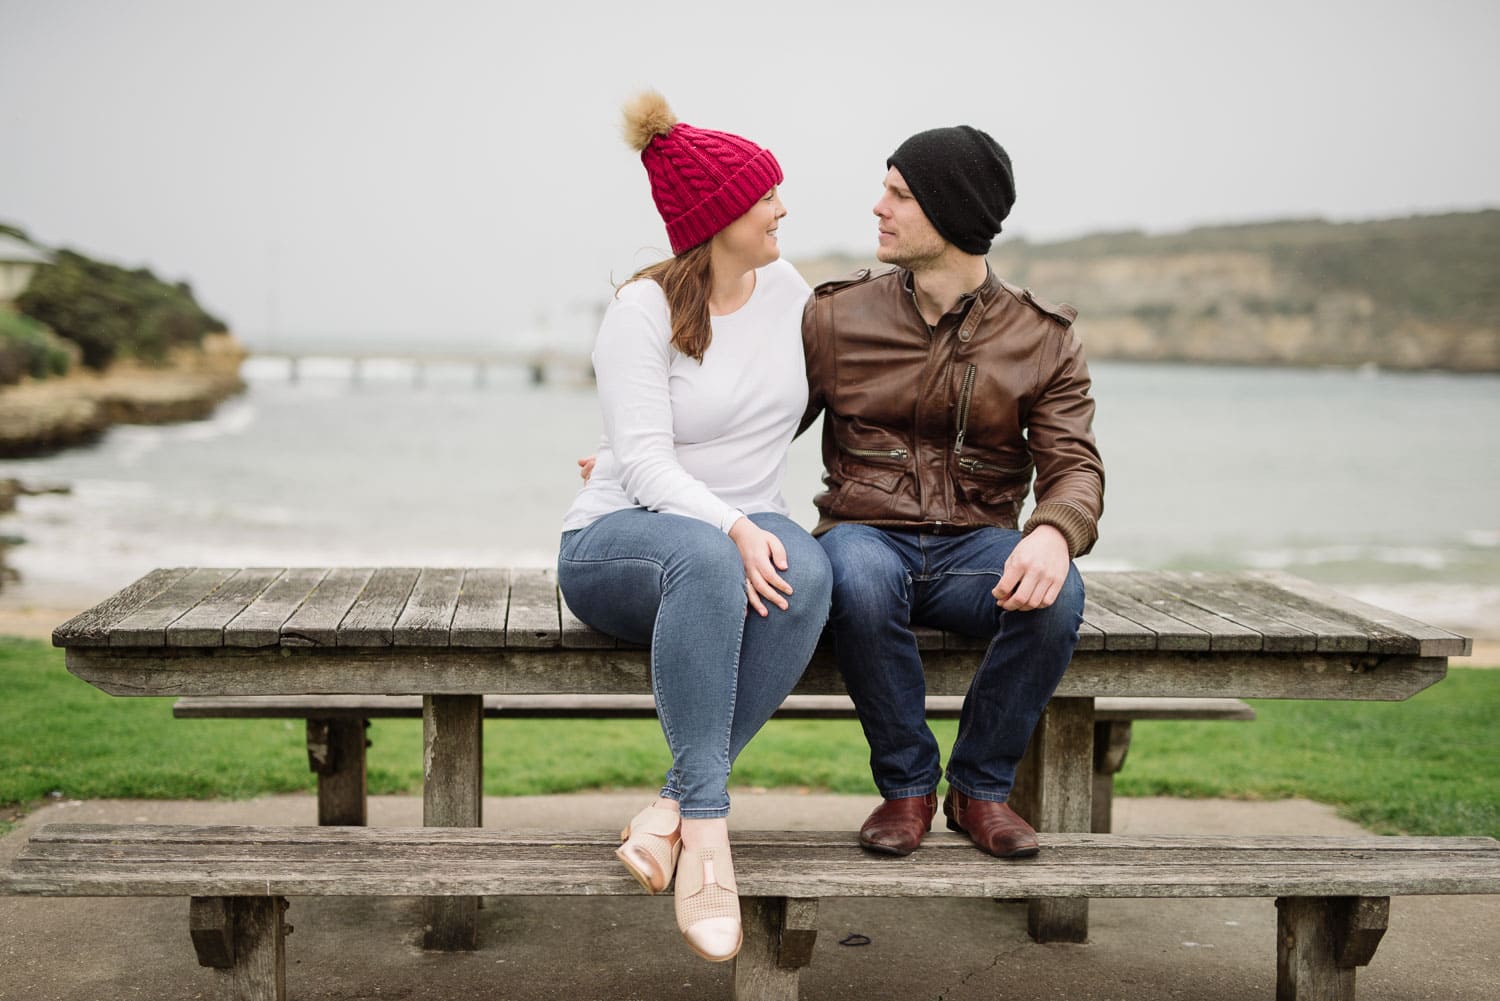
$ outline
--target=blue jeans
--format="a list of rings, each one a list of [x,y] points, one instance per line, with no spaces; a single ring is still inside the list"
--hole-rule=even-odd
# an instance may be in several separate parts
[[[911,625],[925,625],[990,640],[966,696],[946,775],[949,785],[974,799],[1004,802],[1010,794],[1016,769],[1041,714],[1071,659],[1082,617],[1084,590],[1077,568],[1072,566],[1057,600],[1048,608],[1021,612],[998,609],[991,592],[1022,533],[987,527],[957,535],[935,535],[842,523],[819,538],[835,574],[830,625],[838,664],[871,748],[870,764],[877,788],[885,799],[934,794],[941,774],[938,745],[925,719],[925,676]]]
[[[570,608],[587,625],[626,641],[650,646],[651,678],[659,719],[673,758],[661,795],[679,802],[682,816],[689,818],[723,817],[729,813],[728,776],[732,762],[780,705],[802,675],[826,623],[832,575],[824,552],[805,530],[783,516],[767,513],[749,515],[754,524],[776,535],[786,549],[789,569],[780,574],[794,589],[785,612],[766,601],[767,617],[748,611],[744,568],[736,545],[718,528],[696,519],[634,508],[614,512],[581,529],[563,533],[558,565],[559,585]]]

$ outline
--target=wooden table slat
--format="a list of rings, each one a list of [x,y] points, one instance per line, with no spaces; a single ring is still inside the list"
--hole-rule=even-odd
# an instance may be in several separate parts
[[[1153,650],[1157,648],[1157,637],[1154,631],[1103,606],[1091,597],[1085,597],[1084,621],[1104,634],[1104,650]]]
[[[291,568],[283,572],[246,608],[226,625],[223,636],[224,646],[252,648],[275,646],[280,640],[283,627],[330,571],[320,568]]]
[[[405,607],[419,574],[416,568],[381,567],[376,569],[338,626],[337,644],[344,647],[387,647],[393,644],[395,625]]]
[[[441,647],[450,645],[450,630],[462,588],[465,573],[463,569],[423,568],[399,617],[394,625],[393,642],[401,646],[432,646]]]
[[[1264,580],[1243,574],[1237,578],[1236,588],[1247,602],[1255,603],[1269,614],[1288,622],[1306,627],[1317,636],[1317,650],[1323,652],[1363,652],[1371,649],[1371,639],[1363,623],[1353,621],[1335,611],[1323,608],[1298,597]]]
[[[218,588],[235,573],[235,569],[219,568],[199,568],[190,571],[117,622],[110,630],[110,646],[162,647],[166,645],[166,628]]]
[[[57,627],[52,634],[54,646],[65,647],[109,646],[112,627],[190,573],[188,567],[154,569],[104,601],[78,614]]]
[[[560,603],[555,569],[526,569],[515,571],[512,576],[509,608],[506,623],[506,647],[530,649],[559,647],[561,641]]]
[[[1112,591],[1146,605],[1176,620],[1186,623],[1208,635],[1209,649],[1217,651],[1256,651],[1262,649],[1263,638],[1260,632],[1195,605],[1185,599],[1173,585],[1173,579],[1167,575],[1141,572],[1088,574],[1090,585],[1096,582]]]
[[[329,571],[291,616],[282,624],[280,646],[336,646],[338,639],[338,627],[373,575],[373,568],[334,568]]]
[[[1162,610],[1157,603],[1139,599],[1118,585],[1120,574],[1099,574],[1090,576],[1087,593],[1099,605],[1120,616],[1125,617],[1153,631],[1156,635],[1156,648],[1163,650],[1208,650],[1212,647],[1210,633]]]
[[[1244,576],[1259,579],[1324,611],[1342,613],[1364,628],[1370,638],[1371,648],[1382,652],[1416,653],[1422,656],[1466,656],[1472,653],[1472,640],[1449,631],[1358,600],[1349,596],[1281,571],[1254,571]]]
[[[284,572],[284,568],[245,568],[238,571],[215,591],[165,628],[166,645],[186,647],[215,647],[224,645],[224,636],[227,625],[244,611]]]
[[[1318,649],[1317,631],[1304,623],[1289,622],[1265,610],[1264,603],[1252,602],[1235,587],[1237,576],[1227,573],[1179,572],[1159,572],[1152,575],[1171,584],[1174,593],[1180,600],[1261,634],[1263,651],[1270,653],[1308,652]]]
[[[505,625],[510,587],[510,570],[503,568],[469,568],[465,573],[450,629],[450,645],[454,647],[485,648],[496,648],[505,646]]]

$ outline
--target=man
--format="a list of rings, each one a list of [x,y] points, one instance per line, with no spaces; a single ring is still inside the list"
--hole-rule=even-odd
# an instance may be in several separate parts
[[[1010,157],[987,133],[964,126],[925,131],[905,141],[888,160],[883,193],[874,208],[879,230],[878,259],[894,268],[819,285],[805,309],[803,325],[810,395],[804,428],[822,411],[826,490],[815,499],[821,519],[815,531],[834,567],[831,625],[837,660],[870,746],[872,773],[883,800],[860,829],[860,844],[874,852],[905,856],[918,848],[934,817],[940,772],[937,742],[925,722],[923,669],[911,626],[921,624],[990,640],[966,697],[946,773],[950,788],[942,806],[949,826],[997,858],[1037,854],[1035,831],[1007,805],[1017,764],[1071,657],[1081,619],[1084,588],[1071,560],[1092,548],[1102,510],[1103,469],[1091,430],[1094,409],[1082,344],[1070,329],[1076,311],[1047,303],[996,278],[985,257],[1016,197]],[[1022,530],[1016,524],[1034,472],[1038,504]]]

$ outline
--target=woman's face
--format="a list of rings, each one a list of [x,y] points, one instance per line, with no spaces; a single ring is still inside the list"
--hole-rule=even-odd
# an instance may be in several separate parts
[[[777,234],[780,219],[788,214],[779,197],[778,189],[774,187],[741,216],[713,237],[725,254],[742,263],[748,268],[758,268],[777,260],[780,256]]]

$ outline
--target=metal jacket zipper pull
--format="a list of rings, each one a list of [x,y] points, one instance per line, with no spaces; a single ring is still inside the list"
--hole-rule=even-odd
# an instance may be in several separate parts
[[[957,419],[957,430],[954,451],[955,455],[961,454],[967,429],[967,423],[973,388],[977,373],[977,365],[970,363],[966,369],[962,385],[959,401],[959,411]]]

